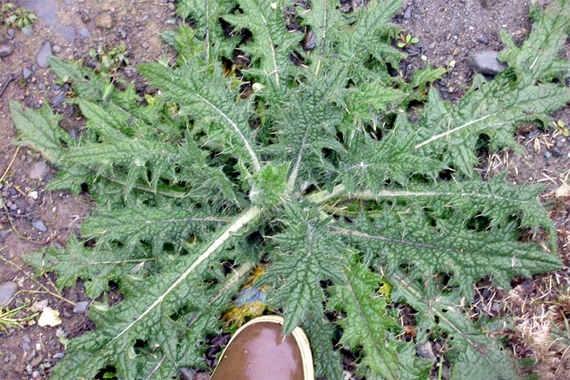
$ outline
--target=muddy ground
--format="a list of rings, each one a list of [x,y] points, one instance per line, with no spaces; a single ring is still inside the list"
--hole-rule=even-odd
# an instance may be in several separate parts
[[[19,326],[8,327],[6,332],[0,331],[0,380],[46,379],[51,368],[65,353],[63,342],[93,327],[87,319],[88,301],[80,282],[75,288],[57,292],[53,276],[35,275],[21,260],[22,255],[51,244],[64,245],[69,235],[78,233],[78,227],[91,209],[89,195],[74,197],[67,193],[45,191],[45,185],[55,174],[55,170],[34,152],[10,145],[15,133],[7,102],[16,100],[33,109],[48,101],[64,117],[63,124],[71,131],[80,132],[82,126],[71,105],[62,103],[69,88],[58,85],[48,68],[40,67],[42,57],[37,54],[49,44],[53,55],[93,63],[88,50],[125,45],[129,64],[119,72],[124,78],[136,80],[144,86],[135,69],[136,64],[156,60],[162,56],[173,57],[175,53],[162,42],[160,32],[176,27],[175,2],[166,0],[12,0],[14,4],[32,9],[40,19],[31,30],[22,30],[4,25],[0,25],[0,45],[12,52],[0,60],[0,85],[6,84],[12,74],[16,75],[0,98],[0,285],[10,282],[17,284],[17,291],[4,311],[24,306],[19,317],[32,316],[48,306],[59,312],[63,323],[53,327],[39,327],[35,317]],[[401,76],[407,76],[427,62],[434,66],[444,66],[450,71],[436,86],[444,98],[456,101],[470,84],[473,73],[467,62],[469,55],[481,50],[501,50],[499,31],[504,29],[519,43],[529,34],[531,24],[527,16],[528,0],[404,0],[404,5],[393,21],[420,41],[406,49],[410,55],[400,66]],[[510,293],[481,284],[474,308],[479,312],[512,318],[515,328],[504,333],[511,339],[513,352],[518,357],[531,359],[527,373],[535,372],[545,379],[570,379],[569,353],[564,357],[563,348],[546,340],[552,323],[561,324],[563,315],[570,315],[569,273],[567,267],[561,272],[513,281],[514,289]],[[551,214],[559,233],[560,255],[568,266],[570,262],[570,191],[568,187],[570,174],[570,143],[554,129],[543,131],[532,125],[520,129],[518,137],[526,152],[524,157],[507,150],[483,157],[480,169],[483,177],[508,169],[507,179],[515,183],[544,183],[549,187],[544,196],[545,202],[553,206]],[[570,125],[570,107],[557,112],[555,117]],[[359,1],[343,1],[337,5],[347,11]],[[570,59],[570,43],[566,43],[565,57]]]

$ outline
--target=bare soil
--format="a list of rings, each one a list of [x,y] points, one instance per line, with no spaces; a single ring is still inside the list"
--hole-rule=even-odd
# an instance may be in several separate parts
[[[52,244],[63,246],[70,234],[79,234],[78,228],[92,208],[88,194],[75,197],[67,193],[46,191],[44,186],[56,173],[37,153],[10,145],[15,133],[8,106],[9,100],[16,100],[34,109],[44,102],[57,105],[70,88],[58,85],[49,69],[38,67],[35,56],[44,42],[49,41],[55,55],[96,65],[88,53],[90,49],[125,45],[130,65],[119,72],[127,80],[136,80],[141,89],[145,86],[134,67],[141,62],[156,61],[160,56],[174,57],[174,52],[160,39],[160,33],[176,26],[175,5],[171,0],[16,0],[12,3],[32,9],[40,18],[29,37],[16,28],[0,25],[0,44],[12,45],[14,52],[0,60],[0,84],[4,85],[12,73],[18,75],[0,98],[0,194],[0,282],[13,281],[18,284],[18,291],[4,310],[25,306],[18,317],[31,316],[47,305],[59,312],[63,323],[54,327],[38,327],[36,318],[0,333],[0,380],[47,379],[51,368],[65,353],[64,344],[66,340],[93,328],[86,312],[73,312],[78,302],[88,301],[81,283],[60,293],[54,285],[54,275],[36,274],[22,262],[22,255]],[[527,154],[521,156],[509,150],[498,152],[482,152],[480,170],[483,177],[505,172],[507,180],[519,184],[540,182],[547,186],[543,201],[551,206],[551,215],[559,233],[559,254],[567,266],[563,271],[528,279],[516,279],[510,292],[489,287],[485,281],[480,282],[473,308],[474,312],[510,318],[514,327],[503,332],[510,339],[513,352],[518,358],[531,358],[527,373],[536,373],[543,379],[570,379],[570,352],[566,352],[567,345],[552,344],[549,334],[554,325],[564,329],[564,318],[570,317],[570,181],[570,143],[557,130],[525,125],[517,135]],[[400,67],[401,75],[407,77],[427,63],[437,67],[444,66],[450,71],[435,86],[446,100],[456,101],[470,84],[473,75],[466,58],[475,51],[487,49],[499,51],[503,48],[499,36],[500,29],[511,34],[516,42],[523,41],[530,31],[527,0],[404,0],[403,7],[393,21],[421,42],[406,48],[409,54]],[[64,117],[62,125],[72,133],[81,132],[82,123],[71,105],[61,103],[53,108]],[[556,113],[555,117],[570,125],[570,106]],[[343,0],[337,5],[345,10],[358,6],[361,1]],[[22,78],[24,67],[32,72],[27,81]],[[570,59],[570,43],[566,43],[565,57]]]
[[[31,108],[39,108],[44,101],[54,105],[64,97],[69,88],[57,85],[55,75],[47,68],[39,67],[35,56],[46,41],[51,44],[54,55],[70,59],[81,59],[90,64],[94,64],[88,53],[90,49],[109,48],[125,45],[130,66],[123,69],[120,75],[127,79],[137,76],[135,66],[141,62],[155,61],[162,55],[173,57],[174,53],[163,42],[159,34],[176,25],[174,4],[168,1],[114,0],[93,1],[77,0],[19,0],[11,3],[33,10],[40,20],[34,24],[32,36],[27,36],[18,29],[0,25],[0,44],[10,44],[14,50],[8,57],[0,58],[0,82],[4,85],[12,73],[19,77],[10,84],[0,99],[0,182],[1,202],[8,208],[0,207],[0,282],[15,281],[19,289],[6,309],[25,306],[18,318],[40,313],[37,309],[48,306],[59,312],[63,323],[54,327],[41,327],[37,325],[37,317],[19,327],[9,327],[6,332],[0,331],[0,380],[46,379],[51,367],[65,354],[64,344],[66,340],[93,328],[85,312],[73,312],[76,302],[88,301],[81,283],[60,293],[54,285],[55,280],[52,275],[36,275],[22,261],[22,254],[42,249],[49,244],[63,246],[71,234],[79,234],[78,228],[92,207],[88,194],[75,197],[65,192],[45,191],[45,185],[55,174],[56,170],[44,161],[37,153],[24,149],[18,149],[10,143],[16,135],[9,111],[9,100],[16,100]],[[72,105],[63,103],[53,108],[64,117],[62,124],[70,131],[80,132],[82,126]],[[42,222],[46,229],[43,233],[33,225]],[[31,71],[29,80],[24,80],[23,68]]]

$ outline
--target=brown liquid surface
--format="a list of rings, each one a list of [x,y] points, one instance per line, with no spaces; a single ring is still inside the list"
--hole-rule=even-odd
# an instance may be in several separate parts
[[[291,334],[285,338],[282,334],[282,325],[270,322],[259,322],[248,327],[238,334],[225,351],[220,359],[220,363],[212,376],[210,380],[303,380],[304,376],[301,354],[295,339]]]

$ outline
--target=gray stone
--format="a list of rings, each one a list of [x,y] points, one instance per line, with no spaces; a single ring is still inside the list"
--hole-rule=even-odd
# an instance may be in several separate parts
[[[43,232],[47,232],[47,228],[44,223],[40,220],[38,220],[32,223],[33,227],[37,229],[38,231]]]
[[[88,38],[90,34],[89,33],[88,29],[84,28],[82,28],[79,32],[80,36],[84,38]]]
[[[508,66],[503,63],[498,61],[498,57],[499,53],[495,51],[489,50],[482,50],[471,55],[467,60],[468,66],[474,71],[486,75],[492,76],[497,74],[503,70]]]
[[[15,33],[14,29],[10,28],[9,30],[8,28],[7,34],[9,38],[10,38],[14,37]]]
[[[74,313],[82,313],[86,311],[87,310],[90,303],[89,301],[80,301],[82,302],[77,302],[77,303],[73,310]]]
[[[47,58],[53,54],[52,49],[51,42],[47,41],[42,44],[42,45],[40,49],[36,55],[36,61],[39,67],[45,68],[50,67]]]
[[[9,56],[13,53],[14,49],[12,45],[10,44],[0,44],[0,57],[5,57]]]
[[[8,282],[1,283],[0,286],[0,307],[2,307],[8,304],[13,296],[17,291],[18,287],[17,283],[10,281],[6,281]]]
[[[48,166],[45,160],[42,160],[35,163],[29,175],[30,180],[31,179],[41,179],[44,174],[46,171]]]
[[[477,41],[482,44],[487,45],[489,42],[488,38],[484,35],[482,35],[476,38]]]
[[[23,78],[26,82],[30,80],[32,75],[32,74],[31,70],[26,67],[25,66],[22,70],[22,76]]]
[[[66,98],[65,92],[64,91],[60,91],[52,100],[51,102],[51,106],[55,107],[65,102]]]
[[[565,147],[567,144],[568,139],[564,136],[560,135],[556,137],[555,145],[556,147],[561,148]]]
[[[405,11],[403,17],[405,19],[411,19],[412,11],[411,6],[408,6]]]
[[[22,28],[21,27],[21,31],[24,35],[29,37],[33,35],[33,26],[30,24]]]
[[[564,152],[561,150],[556,146],[555,146],[551,148],[550,151],[553,157],[562,157],[564,156]]]
[[[100,13],[95,19],[95,24],[98,28],[105,29],[111,29],[113,26],[113,18],[107,13]]]

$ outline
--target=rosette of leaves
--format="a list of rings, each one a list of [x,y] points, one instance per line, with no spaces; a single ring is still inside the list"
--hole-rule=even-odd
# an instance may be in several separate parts
[[[177,12],[189,22],[164,37],[180,53],[175,64],[155,63],[140,65],[139,71],[158,92],[140,97],[132,84],[121,90],[79,64],[51,57],[50,64],[56,75],[74,85],[76,97],[71,100],[85,116],[85,134],[76,140],[58,125],[59,118],[46,106],[35,112],[12,101],[11,110],[19,135],[14,143],[37,149],[60,170],[48,187],[89,193],[98,206],[81,228],[81,240],[72,239],[65,250],[48,249],[26,257],[38,271],[57,271],[59,286],[72,286],[78,277],[86,280],[88,295],[96,300],[88,314],[98,328],[68,342],[66,356],[53,370],[52,379],[111,377],[122,379],[165,379],[175,377],[182,367],[204,368],[207,335],[221,332],[223,312],[230,309],[244,279],[261,262],[267,271],[254,286],[268,288],[267,305],[285,316],[284,333],[299,325],[305,327],[314,350],[317,378],[342,379],[341,352],[355,352],[359,372],[371,379],[425,379],[436,363],[417,355],[415,345],[434,339],[448,339],[449,350],[436,360],[450,362],[452,379],[479,379],[482,370],[489,379],[516,379],[515,364],[500,342],[490,337],[488,323],[468,317],[474,282],[490,276],[495,284],[508,287],[511,278],[559,269],[555,231],[538,199],[542,186],[514,186],[497,177],[483,182],[475,170],[477,141],[485,135],[491,149],[518,148],[512,134],[520,123],[548,119],[549,114],[570,101],[570,90],[561,83],[569,64],[557,58],[570,24],[569,0],[556,1],[540,14],[527,42],[503,52],[510,67],[489,82],[479,75],[458,105],[442,100],[435,88],[423,95],[426,85],[444,73],[431,67],[417,72],[410,84],[389,73],[403,55],[389,43],[398,30],[388,22],[401,5],[397,0],[371,1],[353,14],[341,14],[338,3],[325,0],[307,2],[251,0],[179,1]],[[410,306],[417,312],[415,338],[405,342],[394,301]],[[125,298],[118,305],[108,306],[103,296],[112,280]],[[418,121],[413,124],[406,115],[411,100],[425,102]],[[521,237],[538,229],[550,238],[542,245]],[[314,33],[315,48],[303,50],[303,30]],[[248,65],[232,65],[237,56],[247,56]],[[393,295],[379,288],[390,285]]]

